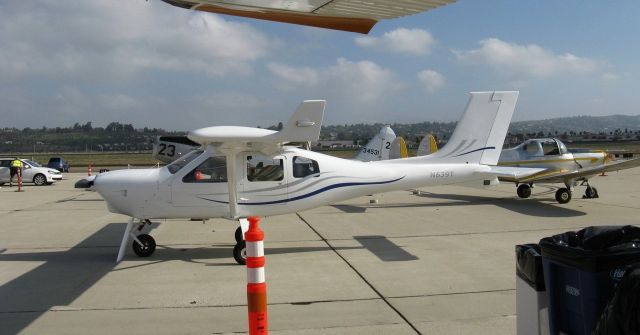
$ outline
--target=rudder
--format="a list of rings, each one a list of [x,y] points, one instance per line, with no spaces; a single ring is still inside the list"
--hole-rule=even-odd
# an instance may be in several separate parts
[[[456,128],[445,146],[437,152],[426,157],[437,159],[443,163],[475,163],[489,165],[496,165],[500,155],[519,93],[518,91],[497,91],[495,92],[472,92],[464,113]]]

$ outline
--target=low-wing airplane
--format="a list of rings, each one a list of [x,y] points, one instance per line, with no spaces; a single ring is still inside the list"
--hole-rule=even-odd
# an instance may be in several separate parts
[[[447,145],[440,150],[428,156],[370,162],[343,159],[285,145],[291,142],[314,141],[318,139],[325,106],[325,101],[304,101],[281,131],[244,127],[208,127],[189,132],[188,137],[203,146],[160,168],[110,171],[96,176],[92,183],[95,189],[106,201],[109,211],[131,216],[120,246],[117,261],[122,259],[128,241],[132,237],[134,253],[143,257],[151,255],[155,249],[155,240],[147,234],[139,234],[152,219],[188,218],[192,219],[225,218],[240,221],[235,236],[237,243],[232,254],[238,263],[243,264],[245,244],[242,237],[248,228],[247,217],[276,215],[296,212],[370,194],[426,186],[448,184],[502,177],[520,178],[542,170],[536,169],[501,167],[496,166],[519,92],[472,92],[463,116]]]
[[[632,159],[616,161],[610,161],[606,152],[599,151],[587,151],[573,152],[567,148],[563,142],[554,138],[545,138],[543,139],[530,139],[511,149],[502,150],[498,164],[500,166],[541,168],[545,170],[535,174],[518,178],[506,177],[499,177],[501,181],[515,182],[517,186],[517,193],[520,198],[528,198],[531,194],[531,187],[536,183],[563,183],[566,187],[558,189],[555,195],[556,200],[560,203],[567,203],[571,200],[574,187],[580,185],[586,186],[584,198],[598,198],[598,190],[589,184],[589,179],[603,172],[616,171],[640,166],[640,159]]]
[[[367,34],[379,20],[391,19],[423,12],[455,2],[455,0],[309,0],[272,0],[268,1],[260,0],[161,0],[176,7],[214,13],[309,26]]]

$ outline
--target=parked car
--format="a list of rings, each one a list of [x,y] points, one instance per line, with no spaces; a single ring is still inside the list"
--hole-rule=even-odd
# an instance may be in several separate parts
[[[69,166],[68,162],[61,157],[51,157],[48,162],[47,167],[58,170],[60,172],[69,172]]]
[[[23,163],[22,177],[23,183],[33,183],[38,186],[51,184],[62,179],[62,174],[60,171],[46,167],[43,167],[38,163],[25,159],[20,159]],[[6,158],[0,158],[0,185],[10,182],[10,164],[15,158],[8,157]]]

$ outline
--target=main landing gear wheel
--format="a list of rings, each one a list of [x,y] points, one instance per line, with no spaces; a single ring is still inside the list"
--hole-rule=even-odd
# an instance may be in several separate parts
[[[600,197],[598,195],[597,189],[595,187],[587,186],[585,190],[585,192],[584,197],[588,199],[596,198]]]
[[[240,228],[239,226],[235,231],[235,238],[236,242],[239,242],[244,241],[242,230],[241,226]]]
[[[134,253],[140,257],[147,257],[151,256],[154,252],[156,248],[156,244],[154,238],[147,234],[142,234],[137,236],[137,239],[143,244],[141,245],[136,241],[134,240],[132,245]]]
[[[521,198],[529,198],[531,194],[531,189],[530,185],[526,184],[522,184],[518,186],[517,191],[517,195]]]
[[[571,200],[572,194],[571,196],[571,191],[567,188],[561,188],[559,189],[558,189],[555,195],[555,197],[558,202],[558,203],[563,204],[567,203]]]
[[[246,242],[244,241],[239,241],[235,246],[233,250],[233,254],[234,258],[239,265],[245,265],[246,263]]]

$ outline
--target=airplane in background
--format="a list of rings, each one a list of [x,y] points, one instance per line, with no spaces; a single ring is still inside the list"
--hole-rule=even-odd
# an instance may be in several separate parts
[[[385,124],[375,136],[356,153],[354,159],[365,162],[371,161],[386,160],[392,158],[402,158],[407,157],[406,152],[406,144],[402,138],[398,138],[390,126]],[[201,147],[201,144],[191,140],[186,136],[157,136],[154,142],[152,150],[152,157],[159,161],[167,164],[188,153]]]
[[[161,0],[164,2],[177,7],[194,10],[257,19],[316,27],[367,34],[379,20],[391,19],[423,12],[455,2],[455,0],[370,0],[366,1],[358,0],[273,0],[269,1],[257,0]]]
[[[517,193],[520,198],[528,198],[531,194],[531,189],[535,183],[562,183],[566,186],[557,190],[555,196],[556,200],[560,203],[567,203],[571,200],[573,189],[579,185],[586,186],[584,198],[595,198],[599,197],[597,189],[589,184],[589,179],[601,173],[626,169],[640,166],[640,159],[630,159],[615,161],[610,161],[608,153],[601,151],[569,150],[563,142],[555,138],[543,138],[541,139],[530,139],[511,149],[506,149],[502,151],[498,165],[508,167],[524,167],[541,168],[545,170],[536,174],[520,178],[500,177],[501,181],[514,182],[517,186]]]
[[[164,163],[170,163],[182,156],[200,147],[201,145],[191,140],[186,136],[156,136],[152,149],[152,157],[157,160]]]
[[[589,179],[601,173],[622,170],[640,166],[640,159],[627,159],[616,161],[611,161],[607,152],[584,149],[568,149],[563,142],[555,138],[543,138],[541,139],[530,139],[513,148],[502,150],[498,164],[499,166],[537,168],[543,169],[538,173],[519,177],[498,177],[499,181],[514,182],[517,187],[517,195],[521,198],[530,198],[531,190],[535,183],[563,183],[567,187],[556,190],[555,199],[560,203],[567,203],[571,200],[573,190],[577,185],[586,186],[584,198],[599,198],[598,190],[589,184]],[[438,151],[434,140],[432,149]],[[418,156],[424,155],[418,150]]]
[[[364,162],[339,158],[290,146],[286,143],[316,141],[319,136],[325,101],[304,101],[280,132],[257,128],[224,126],[203,128],[189,132],[188,137],[203,146],[181,157],[169,165],[159,168],[111,171],[97,175],[94,180],[78,187],[93,187],[105,199],[109,211],[131,217],[124,233],[117,259],[121,260],[130,239],[135,253],[140,257],[150,256],[155,250],[155,241],[145,230],[153,219],[184,218],[202,220],[213,218],[225,218],[239,221],[235,234],[236,244],[232,253],[238,263],[244,264],[245,243],[243,237],[248,228],[247,217],[277,215],[296,212],[374,193],[503,177],[520,178],[539,172],[543,169],[499,167],[497,163],[519,92],[472,92],[463,116],[446,146],[431,155],[382,161]]]
[[[417,151],[416,156],[425,156],[434,153],[438,151],[437,143],[435,137],[431,134],[427,134],[419,143]]]

